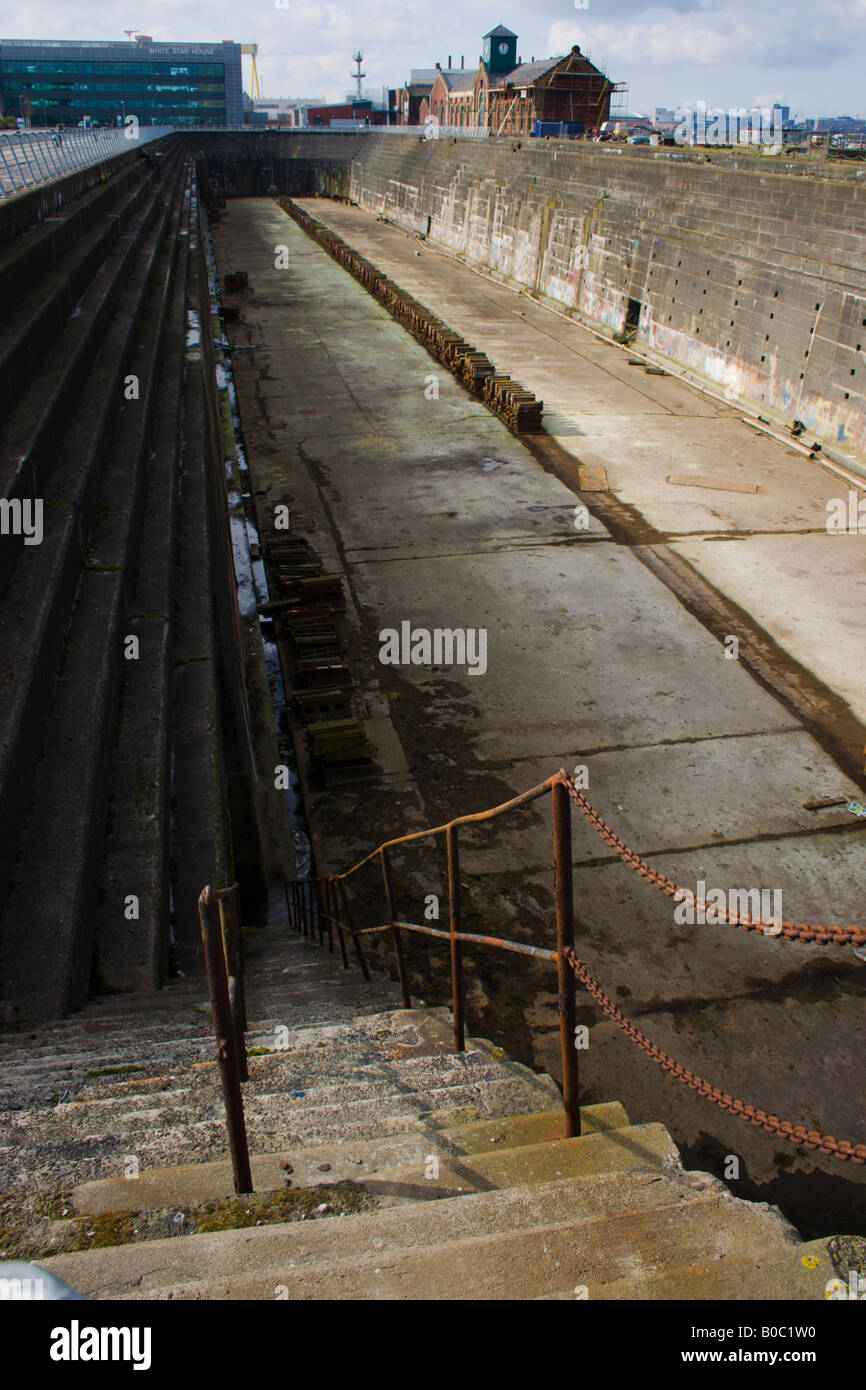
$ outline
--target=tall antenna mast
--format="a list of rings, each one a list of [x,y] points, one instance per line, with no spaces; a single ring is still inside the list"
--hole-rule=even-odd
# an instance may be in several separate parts
[[[362,93],[362,79],[366,77],[366,73],[361,71],[361,67],[363,60],[363,53],[358,49],[353,56],[353,60],[357,67],[357,71],[351,75],[353,79],[357,84],[357,96],[360,100]]]

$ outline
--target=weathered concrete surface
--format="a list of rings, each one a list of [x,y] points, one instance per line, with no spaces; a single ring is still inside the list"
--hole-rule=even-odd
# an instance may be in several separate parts
[[[453,1054],[450,1020],[442,1009],[387,1007],[396,992],[378,977],[366,985],[324,951],[277,922],[247,936],[250,1078],[243,1089],[257,1196],[197,1210],[194,1203],[232,1195],[208,1010],[192,984],[92,1005],[31,1039],[3,1041],[3,1188],[6,1192],[0,1244],[63,1274],[72,1288],[92,1299],[552,1298],[582,1282],[589,1297],[739,1298],[733,1273],[743,1269],[754,1297],[820,1298],[828,1275],[847,1275],[857,1242],[805,1246],[778,1210],[737,1200],[707,1173],[686,1172],[662,1124],[634,1125],[618,1102],[582,1109],[582,1136],[565,1140],[555,1084],[517,1064],[486,1039],[468,1038],[468,1052]],[[59,1105],[43,1088],[66,1079],[75,1099]],[[289,1044],[256,1056],[278,1027]],[[803,1279],[805,1253],[822,1273],[821,1282]],[[70,1182],[87,1169],[99,1176],[69,1192]],[[10,1184],[10,1167],[27,1156],[26,1172]],[[129,1158],[169,1165],[134,1171]]]
[[[545,1147],[563,1133],[564,1115],[562,1109],[501,1117],[442,1129],[427,1128],[415,1133],[384,1134],[372,1139],[358,1139],[346,1145],[332,1143],[287,1149],[283,1152],[251,1155],[251,1170],[255,1192],[283,1188],[288,1170],[293,1188],[319,1186],[326,1182],[358,1181],[393,1165],[414,1165],[414,1177],[425,1168],[431,1155],[443,1159],[460,1154],[489,1155],[493,1143],[497,1153],[519,1146]],[[231,1196],[234,1192],[231,1162],[227,1159],[141,1171],[134,1185],[124,1178],[107,1178],[78,1186],[71,1194],[71,1202],[76,1212],[93,1215],[111,1211],[132,1210]],[[623,1106],[613,1102],[581,1108],[581,1137],[629,1126]],[[414,1026],[423,1037],[430,1012],[413,1020]],[[447,1051],[450,1041],[441,1043],[442,1052]]]
[[[866,426],[863,359],[866,295],[864,272],[864,189],[859,169],[843,163],[715,149],[643,149],[583,142],[501,138],[470,142],[406,138],[387,131],[197,133],[189,141],[220,192],[263,197],[271,184],[284,194],[318,193],[350,200],[403,226],[497,277],[611,334],[634,322],[638,343],[664,361],[789,427],[798,419],[828,447],[866,467]]]
[[[668,150],[635,150],[581,143],[403,141],[384,135],[364,142],[352,162],[350,199],[367,210],[384,215],[485,270],[611,332],[624,329],[630,308],[636,317],[636,341],[716,387],[791,425],[797,418],[833,448],[863,457],[865,449],[862,353],[866,312],[863,227],[864,190],[856,175],[771,160]],[[318,191],[333,191],[324,175]]]
[[[359,209],[318,199],[298,201],[442,318],[545,402],[545,428],[561,448],[588,468],[605,468],[611,489],[714,585],[738,604],[793,657],[840,695],[860,720],[866,720],[866,660],[863,655],[866,584],[866,534],[827,534],[828,500],[848,497],[849,484],[813,461],[744,425],[736,408],[713,400],[676,378],[647,375],[641,366],[628,366],[634,351],[606,342],[508,288],[490,281],[397,227],[386,225]],[[666,480],[679,474],[759,486],[756,494],[680,486]]]
[[[687,886],[781,889],[784,914],[798,921],[854,922],[862,920],[863,826],[837,807],[811,813],[804,802],[857,792],[793,715],[763,690],[645,566],[601,527],[574,531],[575,495],[458,385],[273,203],[232,202],[217,237],[221,270],[247,268],[253,287],[234,338],[240,408],[262,526],[279,498],[318,522],[311,539],[328,567],[341,566],[350,600],[344,639],[363,698],[389,717],[406,763],[374,783],[325,792],[309,781],[307,803],[321,870],[342,869],[386,838],[495,804],[575,761],[588,765],[591,801],[630,844]],[[582,823],[574,830],[580,951],[605,988],[676,1059],[752,1103],[839,1136],[861,1141],[864,966],[848,952],[780,943],[721,927],[677,925],[671,901],[636,878]],[[621,1097],[633,1122],[663,1121],[679,1144],[722,1170],[722,1154],[739,1155],[742,1174],[805,1223],[836,1231],[866,1221],[865,1173],[784,1148],[670,1081],[581,998],[580,1021],[591,1025],[589,1051],[580,1054],[585,1100]],[[551,944],[553,928],[549,810],[538,802],[516,818],[464,835],[464,928]],[[555,979],[550,967],[467,950],[467,988],[473,1032],[506,1039],[512,1053],[559,1072]],[[488,671],[474,678],[461,668],[382,667],[378,632],[404,620],[419,626],[488,626]],[[448,903],[443,854],[395,855],[398,911],[420,921],[429,892]],[[428,999],[447,999],[442,949],[409,946],[414,991]],[[361,881],[356,898],[364,924],[383,921],[376,865]],[[290,246],[289,271],[274,271],[274,245]],[[684,388],[640,374],[647,391]],[[438,400],[424,398],[429,373],[438,376]]]
[[[89,1297],[104,1299],[290,1298],[419,1299],[532,1298],[582,1283],[593,1300],[606,1284],[628,1278],[641,1280],[662,1270],[799,1247],[794,1233],[772,1208],[738,1202],[708,1175],[637,1164],[631,1169],[463,1195],[458,1199],[419,1203],[342,1218],[216,1233],[53,1257],[44,1265]],[[766,1282],[763,1296],[778,1296],[786,1285]],[[701,1297],[693,1286],[685,1297]]]

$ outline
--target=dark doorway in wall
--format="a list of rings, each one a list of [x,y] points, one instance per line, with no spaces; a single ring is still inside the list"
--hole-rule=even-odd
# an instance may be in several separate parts
[[[637,329],[639,323],[641,308],[640,300],[632,298],[628,298],[626,316],[624,325],[626,329]]]

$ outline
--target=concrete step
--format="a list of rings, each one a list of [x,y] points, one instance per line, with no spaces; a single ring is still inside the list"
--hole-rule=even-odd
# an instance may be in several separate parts
[[[119,364],[137,348],[138,311],[159,249],[160,233],[151,229],[157,211],[159,225],[169,216],[170,206],[161,210],[154,200],[130,232],[117,274],[108,286],[97,287],[98,303],[87,306],[99,322],[99,331],[80,353],[88,374],[84,381],[74,374],[75,390],[56,389],[51,400],[63,417],[63,432],[49,430],[52,446],[45,459],[15,452],[8,462],[24,472],[6,481],[6,491],[44,499],[44,537],[39,547],[21,548],[0,600],[0,811],[10,830],[0,844],[0,911],[4,906],[14,872],[15,856],[31,797],[50,706],[89,541],[98,491],[98,481],[116,402],[122,398]],[[25,414],[34,429],[32,410],[45,402],[29,400]],[[22,447],[29,449],[35,438],[25,430]],[[104,354],[102,372],[96,359],[97,348]],[[109,325],[102,320],[109,309],[115,316]],[[131,271],[137,271],[139,282],[129,284]],[[74,363],[67,360],[62,370],[72,370]],[[14,1012],[5,1010],[8,1022],[13,1022]],[[121,294],[120,275],[126,287]]]
[[[0,311],[4,314],[15,305],[56,266],[89,228],[118,206],[125,193],[149,177],[142,161],[136,160],[111,173],[106,165],[107,180],[83,191],[55,207],[51,218],[47,219],[36,209],[34,220],[27,228],[26,233],[0,248]]]
[[[663,1125],[651,1124],[620,1127],[612,1131],[487,1152],[457,1159],[447,1158],[440,1160],[433,1171],[428,1154],[419,1162],[377,1172],[374,1176],[357,1179],[360,1187],[384,1206],[441,1199],[511,1186],[550,1182],[558,1178],[580,1179],[603,1172],[628,1172],[643,1167],[662,1168],[679,1166],[679,1153]]]
[[[42,359],[34,364],[26,388],[19,393],[0,433],[0,492],[5,496],[42,496],[61,447],[62,439],[108,326],[113,310],[157,210],[153,198],[146,199],[148,184],[142,183],[135,195],[139,205],[119,216],[115,239],[88,286],[75,305],[75,311],[55,333]],[[0,558],[0,586],[6,581],[18,552],[11,537],[6,539]]]
[[[87,1297],[143,1299],[166,1298],[512,1299],[533,1298],[568,1287],[585,1286],[593,1298],[605,1284],[666,1269],[715,1261],[727,1255],[781,1250],[797,1236],[774,1210],[737,1201],[714,1178],[680,1171],[605,1174],[518,1187],[338,1218],[202,1235],[54,1257],[44,1263]]]
[[[43,354],[62,331],[77,303],[98,271],[119,233],[133,215],[147,191],[147,183],[143,179],[138,188],[130,189],[120,200],[114,217],[102,218],[82,234],[30,293],[22,296],[6,314],[0,324],[0,422],[4,419],[37,370]]]
[[[168,714],[170,704],[175,583],[175,527],[180,465],[180,390],[186,335],[186,295],[190,235],[191,175],[188,171],[181,207],[173,296],[167,315],[164,354],[144,482],[148,540],[141,550],[129,598],[127,632],[139,638],[139,657],[136,663],[124,663],[118,715],[118,737],[112,754],[108,802],[108,828],[94,936],[93,984],[95,992],[156,988],[169,972],[170,859],[170,736]],[[130,893],[137,898],[137,913],[131,920],[127,908]]]
[[[86,562],[81,573],[61,670],[33,786],[34,804],[21,840],[18,864],[3,927],[3,1016],[14,1022],[56,1017],[84,1002],[90,989],[93,923],[104,844],[108,768],[116,721],[128,599],[142,520],[143,484],[166,316],[171,300],[178,242],[180,198],[168,202],[145,252],[139,280],[133,280],[119,302],[117,324],[110,330],[89,385],[102,387],[103,398],[84,451],[92,463],[77,475],[76,523],[86,537],[90,507],[95,518]],[[140,381],[141,399],[114,419],[113,401],[122,400],[120,372],[133,371]],[[62,497],[64,470],[61,465],[55,483]],[[58,860],[54,847],[63,841],[65,855]],[[81,710],[88,710],[91,718],[82,726]]]
[[[145,1009],[132,1015],[124,1028],[122,1013],[107,1019],[93,1019],[81,1025],[69,1019],[69,1027],[47,1029],[39,1034],[7,1034],[0,1042],[4,1076],[7,1080],[19,1071],[32,1072],[78,1063],[87,1067],[101,1058],[112,1059],[135,1052],[135,1062],[145,1066],[152,1052],[157,1063],[166,1046],[177,1040],[178,1046],[212,1037],[210,1005],[199,997],[178,1001],[172,1010],[161,1011],[151,1022]],[[286,1033],[277,1034],[277,1028],[288,1029],[287,1053],[293,1055],[329,1045],[325,1040],[339,1035],[340,1028],[355,1031],[358,1020],[371,1020],[370,1032],[361,1031],[356,1034],[359,1044],[377,1029],[387,1025],[391,1015],[382,1013],[382,995],[392,995],[387,987],[359,997],[359,1002],[347,1015],[346,1023],[335,1024],[332,1020],[311,1020],[303,1016],[300,1024],[293,1024],[291,1009],[261,1023],[247,1034],[248,1051],[263,1049],[276,1056],[275,1047],[286,1037]],[[360,999],[371,1012],[363,1014]],[[400,1035],[394,1045],[400,1045]]]
[[[126,1156],[133,1152],[143,1167],[213,1160],[224,1156],[226,1141],[222,1097],[215,1065],[207,1061],[155,1078],[156,1089],[137,1074],[116,1077],[116,1094],[37,1108],[8,1109],[0,1115],[0,1189],[20,1190],[23,1181],[42,1191],[124,1172]],[[304,1086],[281,1085],[275,1090],[265,1067],[264,1090],[247,1083],[245,1113],[251,1151],[272,1152],[299,1145],[329,1144],[525,1113],[556,1104],[558,1091],[553,1082],[505,1060],[495,1065],[438,1056],[417,1061],[403,1059],[389,1063],[383,1077],[367,1064],[358,1078]],[[254,1077],[257,1059],[250,1059]]]
[[[95,1116],[84,1106],[70,1126],[60,1110],[48,1111],[42,1124],[29,1126],[14,1115],[15,1123],[0,1130],[0,1190],[54,1192],[70,1185],[122,1175],[132,1154],[142,1167],[164,1167],[220,1160],[227,1149],[225,1118],[220,1094],[215,1090],[212,1104],[199,1106],[192,1114],[182,1095],[178,1104],[156,1104],[146,1096],[137,1110],[128,1112],[117,1128],[105,1133],[110,1113]],[[443,1127],[526,1110],[526,1098],[493,1084],[483,1097],[454,1089],[442,1091],[435,1096],[384,1103],[381,1098],[321,1109],[308,1116],[299,1100],[275,1113],[247,1114],[247,1131],[250,1148],[261,1153],[286,1151],[301,1146],[348,1143],[398,1134],[424,1134],[430,1126]],[[432,1103],[438,1107],[432,1111],[425,1108]]]
[[[3,1086],[75,1068],[83,1078],[88,1070],[130,1061],[143,1070],[164,1068],[167,1050],[177,1045],[179,1060],[190,1057],[204,1044],[213,1045],[210,1005],[197,993],[166,1006],[163,995],[151,1006],[146,998],[130,1001],[131,1017],[126,1020],[123,1011],[108,1017],[86,1014],[64,1020],[35,1034],[8,1034],[0,1040]],[[275,1059],[318,1053],[340,1038],[340,1045],[366,1047],[371,1056],[380,1054],[385,1050],[375,1034],[392,1036],[392,1049],[434,1047],[443,1052],[450,1050],[450,1034],[429,1019],[422,1024],[425,1043],[419,1040],[421,1023],[412,1021],[412,1016],[381,1011],[384,1000],[396,993],[385,980],[356,995],[360,1002],[347,1012],[346,1023],[303,1019],[296,1025],[288,1008],[268,1021],[262,1020],[247,1036],[248,1052],[266,1046]],[[288,1029],[286,1053],[273,1052],[276,1045],[287,1036],[276,1029]],[[326,1003],[334,996],[324,993]]]
[[[503,1068],[492,1063],[485,1053],[433,1054],[375,1061],[367,1048],[360,1056],[344,1048],[336,1055],[317,1049],[296,1058],[291,1054],[249,1058],[250,1081],[243,1086],[245,1106],[252,1111],[258,1107],[283,1104],[287,1097],[301,1090],[311,1107],[393,1094],[417,1095],[441,1088],[476,1086],[503,1079]],[[123,1114],[128,1089],[138,1090],[144,1077],[115,1073],[85,1081],[76,1096],[76,1104],[115,1106],[119,1115]],[[212,1043],[209,1057],[193,1073],[183,1068],[184,1083],[191,1095],[212,1091],[219,1084]],[[528,1075],[525,1087],[549,1099],[552,1088],[541,1083],[536,1087]],[[172,1069],[175,1077],[181,1068]]]
[[[278,1153],[253,1155],[250,1159],[255,1192],[280,1189],[290,1174],[290,1185],[295,1188],[347,1181],[362,1183],[371,1175],[410,1165],[425,1168],[431,1155],[443,1160],[456,1155],[477,1155],[484,1160],[491,1156],[491,1143],[496,1145],[496,1155],[551,1138],[563,1131],[563,1112],[559,1110],[493,1119],[443,1129],[423,1128],[417,1132],[302,1148],[296,1146]],[[134,1183],[124,1178],[113,1178],[80,1185],[72,1192],[71,1203],[82,1214],[97,1215],[107,1211],[137,1210],[231,1196],[234,1192],[231,1165],[226,1159],[218,1162],[142,1171]],[[582,1133],[586,1136],[628,1127],[628,1116],[618,1102],[581,1107]]]
[[[712,1260],[677,1267],[656,1273],[649,1272],[614,1280],[598,1289],[595,1298],[604,1301],[680,1301],[693,1300],[734,1301],[751,1300],[808,1301],[825,1300],[827,1281],[839,1278],[839,1271],[830,1251],[831,1237],[748,1254],[731,1253]],[[570,1288],[542,1296],[547,1299],[575,1301],[575,1290]],[[842,1280],[847,1285],[847,1269]]]

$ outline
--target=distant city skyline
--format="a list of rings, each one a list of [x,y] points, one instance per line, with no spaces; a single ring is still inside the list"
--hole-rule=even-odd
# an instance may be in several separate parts
[[[329,101],[343,100],[352,89],[352,53],[359,47],[364,54],[365,92],[374,97],[409,78],[409,70],[464,60],[470,68],[478,63],[482,35],[500,22],[519,35],[519,55],[526,59],[564,53],[576,42],[613,81],[627,83],[629,109],[647,112],[655,107],[693,106],[701,100],[709,107],[787,105],[795,116],[866,115],[866,87],[862,77],[866,47],[866,0],[769,0],[758,10],[746,0],[713,6],[710,0],[670,0],[658,5],[638,0],[587,0],[587,8],[577,8],[573,0],[536,0],[529,6],[502,0],[403,0],[399,10],[378,0],[331,3],[324,0],[254,0],[243,9],[228,0],[154,0],[138,12],[119,0],[73,8],[66,0],[12,0],[2,20],[2,38],[122,40],[132,24],[155,39],[209,41],[226,39],[259,44],[258,69],[262,95],[273,98],[315,91]],[[244,59],[244,87],[250,90],[250,60]]]

